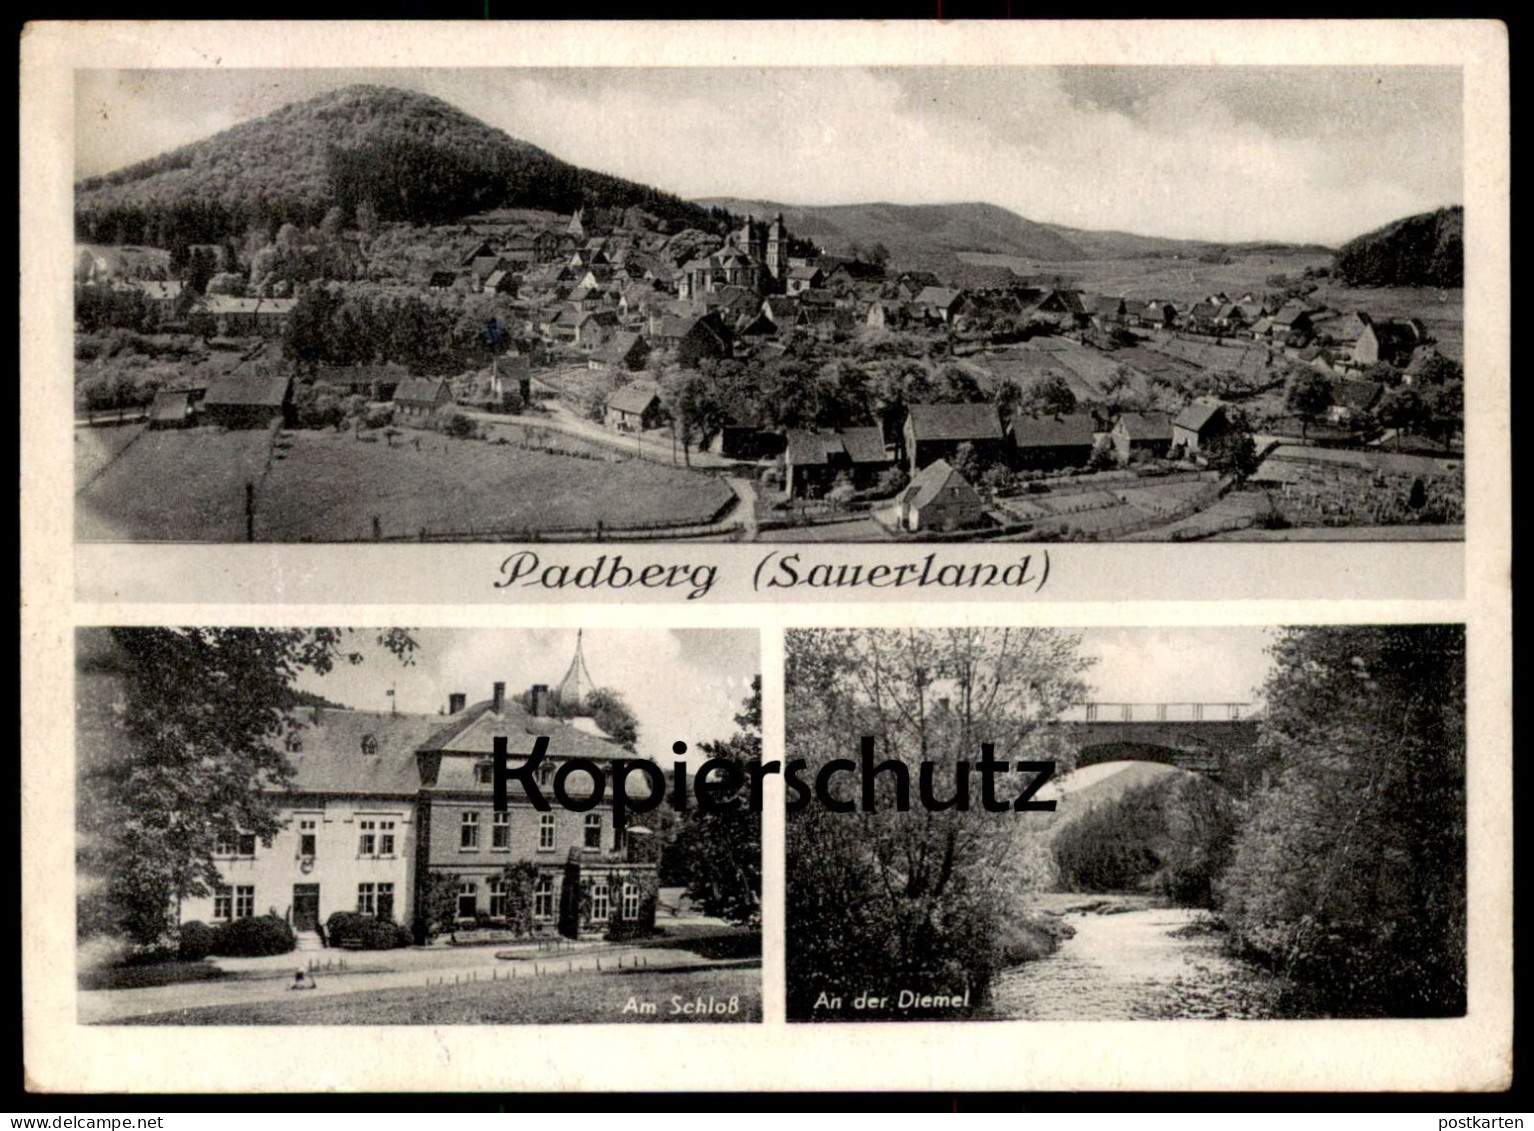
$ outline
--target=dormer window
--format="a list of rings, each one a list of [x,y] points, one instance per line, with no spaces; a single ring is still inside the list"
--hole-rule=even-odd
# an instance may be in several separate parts
[[[482,785],[489,785],[493,784],[494,776],[494,771],[493,764],[489,762],[479,762],[474,769],[476,783]]]
[[[378,746],[376,737],[371,734],[365,734],[361,741],[361,747],[364,755],[373,756],[378,754]]]

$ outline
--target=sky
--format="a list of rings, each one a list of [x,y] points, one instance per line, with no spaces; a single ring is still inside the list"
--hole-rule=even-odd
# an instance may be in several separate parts
[[[1462,83],[1455,67],[1029,67],[601,68],[77,71],[76,174],[82,177],[122,167],[296,101],[360,81],[405,87],[436,95],[490,124],[576,164],[643,182],[688,198],[731,196],[793,204],[989,202],[1039,221],[1075,227],[1219,241],[1276,240],[1334,245],[1402,216],[1462,202]]]
[[[1272,662],[1265,650],[1276,640],[1275,630],[1268,627],[1096,628],[1071,630],[1082,638],[1081,653],[1098,660],[1085,676],[1096,700],[1117,703],[1255,703]]]
[[[594,684],[619,690],[633,709],[640,724],[639,752],[668,764],[672,761],[671,744],[679,739],[694,747],[703,742],[728,739],[739,729],[733,722],[760,668],[760,634],[747,630],[595,630],[585,632],[581,644]],[[463,691],[469,704],[491,698],[493,682],[505,681],[508,695],[518,695],[536,682],[555,686],[563,679],[576,647],[576,630],[418,629],[410,632],[420,646],[408,668],[358,633],[366,659],[356,666],[339,666],[323,678],[306,673],[298,684],[345,706],[363,710],[389,710],[388,688],[394,687],[396,710],[436,714],[451,693]]]

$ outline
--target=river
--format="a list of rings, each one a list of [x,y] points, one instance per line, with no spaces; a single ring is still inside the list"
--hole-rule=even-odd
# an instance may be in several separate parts
[[[1153,901],[1138,897],[1073,895],[1053,908],[1075,932],[1051,955],[1005,972],[992,987],[991,1015],[1003,1019],[1072,1020],[1271,1018],[1272,985],[1260,972],[1223,952],[1220,934],[1198,928],[1204,916],[1198,911],[1156,905]]]

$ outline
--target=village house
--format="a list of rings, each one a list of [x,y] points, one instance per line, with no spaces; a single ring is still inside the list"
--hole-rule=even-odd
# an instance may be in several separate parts
[[[903,433],[906,457],[912,474],[939,459],[952,460],[962,444],[969,444],[982,459],[999,455],[1004,437],[997,410],[989,403],[913,405],[909,407]]]
[[[1007,428],[1012,441],[1012,464],[1020,470],[1059,470],[1064,468],[1085,466],[1091,459],[1095,443],[1092,416],[1086,412],[1065,415],[1034,417],[1024,416],[1014,417]]]
[[[519,283],[518,277],[511,268],[501,268],[494,271],[484,279],[483,289],[484,293],[503,295],[514,298],[518,293]]]
[[[648,361],[649,346],[639,333],[632,331],[618,331],[603,346],[592,354],[589,360],[589,368],[596,369],[606,368],[625,372],[642,370]]]
[[[666,338],[673,340],[675,344],[671,347],[678,363],[687,368],[698,368],[702,361],[709,359],[719,360],[731,357],[733,352],[733,335],[716,313],[710,313],[692,320],[666,318],[663,332]]]
[[[453,404],[452,390],[449,382],[444,379],[422,378],[410,378],[400,383],[393,398],[396,409],[396,418],[399,422],[412,426],[428,426],[439,410]]]
[[[1131,321],[1140,328],[1167,329],[1178,323],[1179,311],[1176,305],[1169,301],[1152,299],[1148,301],[1132,315]]]
[[[939,459],[918,472],[900,495],[898,509],[900,526],[907,531],[950,532],[983,524],[986,519],[985,504],[971,484],[945,460]]]
[[[225,375],[210,380],[201,410],[209,423],[228,428],[261,428],[290,422],[292,413],[293,382],[291,377],[280,375],[259,375],[247,376]]]
[[[1383,394],[1384,386],[1380,383],[1344,377],[1339,377],[1331,383],[1331,402],[1327,410],[1327,419],[1334,424],[1345,425],[1364,417],[1373,410]]]
[[[1124,298],[1118,296],[1096,295],[1082,295],[1082,304],[1093,324],[1102,330],[1109,330],[1124,325],[1127,321],[1127,305]]]
[[[838,476],[845,475],[853,488],[861,489],[872,485],[880,474],[892,466],[893,460],[886,448],[881,430],[877,425],[825,431],[790,429],[787,433],[784,457],[784,491],[792,497],[821,497],[833,485]]]
[[[1287,340],[1292,337],[1301,338],[1307,337],[1311,333],[1313,317],[1311,311],[1295,300],[1285,304],[1272,318],[1270,333],[1275,340]]]
[[[1072,290],[1054,289],[1046,293],[1028,312],[1029,319],[1047,324],[1061,331],[1081,328],[1090,321],[1090,316],[1083,305],[1080,293]]]
[[[1211,441],[1229,429],[1229,423],[1222,405],[1196,401],[1187,405],[1172,422],[1172,448],[1182,448],[1186,455],[1192,456],[1204,450]]]
[[[966,299],[964,292],[954,288],[938,286],[930,286],[923,289],[913,301],[913,305],[928,319],[946,324],[950,323],[965,307]]]
[[[469,400],[465,402],[492,412],[504,412],[514,404],[528,405],[532,400],[530,356],[514,349],[495,358],[485,371],[482,380],[477,380]]]
[[[1120,416],[1111,433],[1111,442],[1120,461],[1126,464],[1143,457],[1164,458],[1168,453],[1172,444],[1172,423],[1166,413],[1125,413]]]
[[[808,290],[822,287],[826,280],[820,268],[814,265],[790,267],[787,278],[786,290],[789,295],[796,295]]]
[[[1365,367],[1381,362],[1399,367],[1408,364],[1415,349],[1426,340],[1426,334],[1420,322],[1386,321],[1369,320],[1362,328],[1353,345],[1350,358],[1356,366]]]
[[[616,431],[632,433],[652,430],[664,423],[664,413],[657,386],[647,382],[634,382],[611,393],[608,398],[604,415],[606,426]]]
[[[225,337],[255,336],[278,337],[285,331],[288,319],[296,303],[295,299],[283,298],[243,297],[211,293],[193,301],[188,308],[188,320],[202,333]]]
[[[615,309],[584,311],[577,320],[573,340],[578,349],[589,354],[606,344],[618,330],[618,318]]]

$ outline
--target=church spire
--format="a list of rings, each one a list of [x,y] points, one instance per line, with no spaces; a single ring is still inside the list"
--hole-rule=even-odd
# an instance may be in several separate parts
[[[583,706],[586,698],[595,686],[586,664],[582,647],[583,630],[578,630],[574,655],[565,675],[555,691],[555,695],[565,707],[578,708]]]

